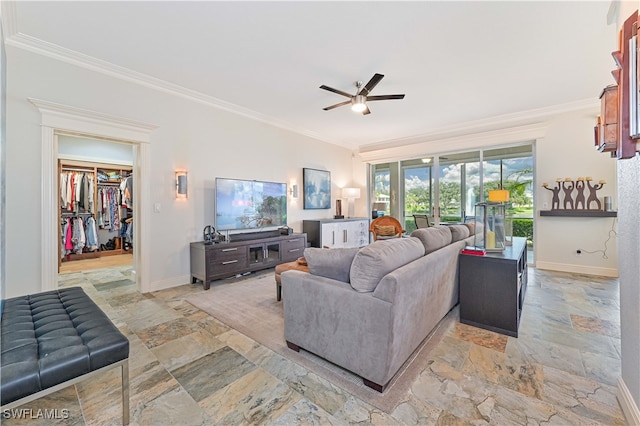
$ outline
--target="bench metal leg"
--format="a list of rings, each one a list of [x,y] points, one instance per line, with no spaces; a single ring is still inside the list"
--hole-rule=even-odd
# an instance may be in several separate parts
[[[48,388],[33,394],[24,397],[20,399],[4,405],[0,407],[0,412],[12,409],[58,391],[67,387],[88,379],[93,378],[113,368],[120,366],[122,367],[122,391],[123,413],[123,425],[129,425],[129,375],[128,358],[106,366],[67,381]]]
[[[128,358],[122,365],[122,396],[123,418],[123,425],[125,426],[129,424],[129,418],[130,414],[129,409],[129,369]]]

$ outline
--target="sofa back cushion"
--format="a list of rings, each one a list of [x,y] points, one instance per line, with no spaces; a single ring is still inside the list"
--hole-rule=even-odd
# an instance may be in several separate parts
[[[452,243],[452,235],[448,225],[438,225],[433,227],[418,229],[412,232],[411,236],[419,239],[424,247],[425,255],[433,252]]]
[[[319,248],[305,248],[304,255],[311,274],[321,276],[348,283],[350,278],[350,271],[353,260],[359,248],[335,248],[331,249]]]
[[[452,238],[452,242],[454,242],[462,240],[468,238],[470,234],[470,228],[464,225],[465,224],[460,224],[458,225],[450,225],[449,227],[451,234]]]
[[[390,272],[419,258],[424,255],[424,247],[418,239],[414,238],[396,238],[394,239],[377,241],[359,250],[353,259],[350,272],[350,282],[352,287],[359,292],[373,292],[381,279]]]

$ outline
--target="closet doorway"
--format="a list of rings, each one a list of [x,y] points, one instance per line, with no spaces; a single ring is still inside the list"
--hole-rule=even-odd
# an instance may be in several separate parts
[[[41,115],[41,155],[42,165],[41,222],[40,267],[42,291],[54,290],[58,289],[59,223],[56,215],[51,215],[51,210],[58,206],[58,156],[57,137],[61,134],[82,136],[102,140],[131,143],[135,150],[134,161],[134,171],[136,175],[134,191],[135,205],[134,215],[137,224],[134,228],[136,245],[134,247],[134,269],[132,276],[140,292],[145,293],[151,291],[151,272],[149,256],[141,256],[141,253],[150,253],[150,222],[141,218],[148,218],[150,214],[150,157],[151,133],[158,127],[154,125],[67,105],[31,98],[27,100],[38,109]]]
[[[58,274],[62,275],[106,268],[125,270],[133,267],[134,228],[133,213],[133,168],[135,152],[135,146],[127,142],[111,141],[75,135],[57,134],[58,156],[58,193],[60,197],[57,213],[60,226],[59,233]]]

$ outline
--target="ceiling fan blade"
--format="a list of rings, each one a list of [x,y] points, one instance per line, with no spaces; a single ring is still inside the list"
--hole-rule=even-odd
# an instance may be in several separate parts
[[[320,88],[328,91],[333,92],[340,95],[351,98],[353,95],[347,93],[339,90],[337,89],[332,88],[325,85],[321,85]]]
[[[364,115],[370,114],[371,112],[368,107],[367,105],[365,109],[362,113]]]
[[[327,111],[338,107],[346,105],[351,103],[351,100],[348,100],[334,105],[323,108],[323,110]]]
[[[384,75],[376,73],[368,83],[362,88],[358,94],[361,94],[367,96],[373,89],[381,80],[384,76]]]
[[[367,101],[387,100],[398,99],[402,99],[406,96],[403,94],[397,94],[393,95],[383,95],[371,96],[367,96]]]

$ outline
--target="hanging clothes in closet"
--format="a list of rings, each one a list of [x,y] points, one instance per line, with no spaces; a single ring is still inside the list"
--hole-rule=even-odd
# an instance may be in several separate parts
[[[118,186],[98,185],[97,225],[102,229],[107,229],[111,232],[118,232],[120,229],[120,216],[121,194]]]
[[[73,212],[94,212],[94,197],[95,187],[93,173],[77,171],[65,170],[60,173],[60,200],[62,209]]]
[[[77,254],[94,251],[98,249],[97,231],[95,223],[95,219],[91,216],[85,219],[79,216],[63,217],[62,228],[62,255]]]
[[[122,180],[120,184],[120,189],[122,200],[122,207],[133,209],[133,175],[129,175]]]

